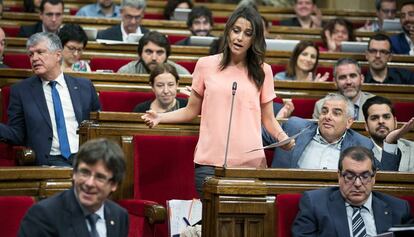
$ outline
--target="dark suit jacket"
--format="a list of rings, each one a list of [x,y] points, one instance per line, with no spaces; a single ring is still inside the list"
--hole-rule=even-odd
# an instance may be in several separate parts
[[[340,192],[338,187],[308,191],[304,192],[299,204],[299,212],[293,224],[292,229],[293,237],[309,237],[313,236],[324,237],[350,237],[346,211],[345,202]],[[372,192],[372,206],[375,222],[376,229],[378,234],[386,232],[391,226],[399,224],[404,224],[409,222],[411,218],[410,208],[408,202],[388,195],[377,192]]]
[[[28,146],[34,150],[36,157],[36,163],[39,165],[47,164],[47,160],[50,153],[52,143],[53,133],[50,117],[42,86],[42,80],[37,76],[33,76],[16,84],[11,87],[9,107],[8,110],[9,121],[7,125],[0,123],[0,138],[10,143]],[[83,121],[89,119],[89,112],[100,110],[100,104],[94,87],[91,81],[83,78],[75,78],[68,75],[64,75],[70,94],[76,118],[79,124]]]
[[[289,136],[291,136],[299,132],[305,127],[310,126],[305,132],[295,139],[295,147],[290,151],[286,151],[280,148],[275,148],[274,156],[271,167],[278,168],[299,168],[298,162],[307,145],[311,142],[316,132],[318,126],[315,122],[296,117],[292,117],[281,125],[283,129]],[[341,151],[342,151],[351,146],[362,146],[372,150],[374,145],[370,139],[350,129],[345,132],[347,133],[343,141],[342,140]],[[396,163],[400,160],[401,154],[395,155],[383,151],[381,163],[376,160],[379,168],[383,170],[395,170]],[[263,136],[264,144],[270,144],[275,142],[275,139],[263,128]]]
[[[21,223],[18,236],[21,237],[66,237],[89,237],[90,235],[87,228],[86,219],[78,201],[76,199],[73,189],[65,191],[50,198],[40,201],[29,209]],[[104,212],[107,232],[107,236],[128,237],[129,223],[127,211],[122,208],[118,205],[108,199],[104,205]]]
[[[27,38],[36,33],[41,32],[43,31],[42,24],[42,22],[40,21],[33,25],[23,26],[21,26],[19,32],[18,37],[23,37]]]
[[[395,54],[409,54],[410,48],[408,43],[405,37],[405,33],[403,32],[396,35],[394,35],[390,37],[392,45],[392,52]]]
[[[121,27],[121,25],[119,24],[98,32],[97,37],[97,39],[116,40],[119,41],[123,41]],[[148,32],[149,32],[149,30],[141,26],[140,25],[141,32],[144,34]]]

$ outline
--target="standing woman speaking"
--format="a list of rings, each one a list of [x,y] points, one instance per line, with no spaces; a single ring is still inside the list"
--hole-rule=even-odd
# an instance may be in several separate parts
[[[199,138],[194,157],[195,167],[195,180],[197,191],[201,195],[203,183],[206,177],[214,175],[214,167],[222,167],[225,162],[227,135],[229,128],[229,117],[232,105],[232,88],[235,81],[237,85],[237,90],[234,99],[233,114],[231,124],[231,130],[226,163],[228,167],[266,168],[266,162],[265,155],[263,150],[247,153],[253,149],[262,147],[261,124],[278,140],[282,141],[288,138],[275,118],[273,111],[273,101],[275,97],[273,75],[270,66],[264,62],[266,48],[263,31],[263,23],[260,15],[254,8],[242,6],[234,11],[227,21],[224,32],[224,40],[222,53],[200,58],[197,63],[193,74],[191,94],[187,106],[178,110],[167,113],[157,113],[150,110],[142,117],[149,127],[153,127],[160,123],[179,123],[193,120],[201,113]],[[290,141],[283,149],[291,149],[294,145],[294,141]]]

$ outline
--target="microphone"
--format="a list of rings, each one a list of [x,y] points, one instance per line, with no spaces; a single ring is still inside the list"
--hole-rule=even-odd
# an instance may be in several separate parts
[[[237,82],[233,82],[232,87],[232,99],[230,113],[228,129],[227,138],[225,149],[225,157],[224,161],[223,168],[227,168],[227,157],[228,153],[229,141],[230,136],[231,126],[233,111],[234,103],[234,99],[237,88]]]

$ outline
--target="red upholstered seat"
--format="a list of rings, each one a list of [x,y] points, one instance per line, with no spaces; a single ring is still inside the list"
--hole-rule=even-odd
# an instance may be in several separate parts
[[[171,45],[172,45],[178,42],[179,41],[184,39],[188,37],[189,36],[183,35],[175,35],[172,34],[168,35],[168,40]]]
[[[102,111],[130,112],[132,112],[136,105],[147,100],[152,100],[156,97],[153,92],[138,92],[116,91],[99,91],[99,98],[102,107]]]
[[[313,112],[315,104],[318,99],[314,98],[292,98],[292,103],[294,104],[295,110],[293,111],[291,116],[295,116],[308,119],[311,119],[312,117]]]
[[[272,64],[271,67],[273,74],[274,75],[278,74],[277,73],[285,71],[286,65],[276,64]]]
[[[228,17],[218,16],[213,16],[213,22],[216,23],[226,23],[228,19]]]
[[[194,70],[196,63],[195,61],[176,61],[176,63],[182,66],[187,69],[191,74],[192,72],[193,74]]]
[[[400,122],[406,122],[413,117],[414,117],[414,102],[394,102],[395,112],[397,119]]]
[[[114,72],[116,72],[123,66],[134,60],[135,59],[121,58],[112,58],[96,57],[92,57],[90,61],[90,66],[92,71],[101,70],[111,70]]]
[[[291,227],[294,220],[299,210],[299,202],[302,194],[280,194],[276,196],[276,217],[277,215],[276,222],[277,232],[276,237],[291,237]]]
[[[319,66],[318,65],[316,72],[316,73],[320,73],[322,77],[327,71],[329,73],[329,77],[327,81],[333,81],[333,67]]]
[[[20,27],[18,26],[3,26],[2,29],[4,30],[6,37],[17,37],[19,33],[20,29]]]
[[[161,20],[165,20],[165,19],[162,13],[146,12],[145,13],[145,19],[150,19]]]
[[[4,64],[5,64],[12,68],[29,69],[31,68],[30,60],[27,54],[9,54],[11,53],[4,55]]]
[[[0,231],[2,237],[13,237],[17,236],[20,223],[26,212],[35,202],[33,198],[28,196],[2,196],[0,199]]]
[[[192,199],[198,197],[195,189],[194,178],[194,167],[193,156],[196,144],[199,136],[183,136],[143,135],[136,135],[134,138],[134,164],[135,168],[134,177],[134,199],[141,199],[152,200],[160,204],[165,206],[167,200],[174,199]],[[157,236],[167,236],[167,223],[157,228]]]

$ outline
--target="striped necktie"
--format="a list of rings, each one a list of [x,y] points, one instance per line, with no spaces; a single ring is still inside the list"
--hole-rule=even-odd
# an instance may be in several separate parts
[[[354,105],[354,120],[358,120],[359,114],[359,106],[355,104]]]
[[[352,205],[353,210],[352,221],[352,227],[353,237],[363,237],[367,236],[366,229],[364,222],[361,215],[361,207],[353,206]]]

